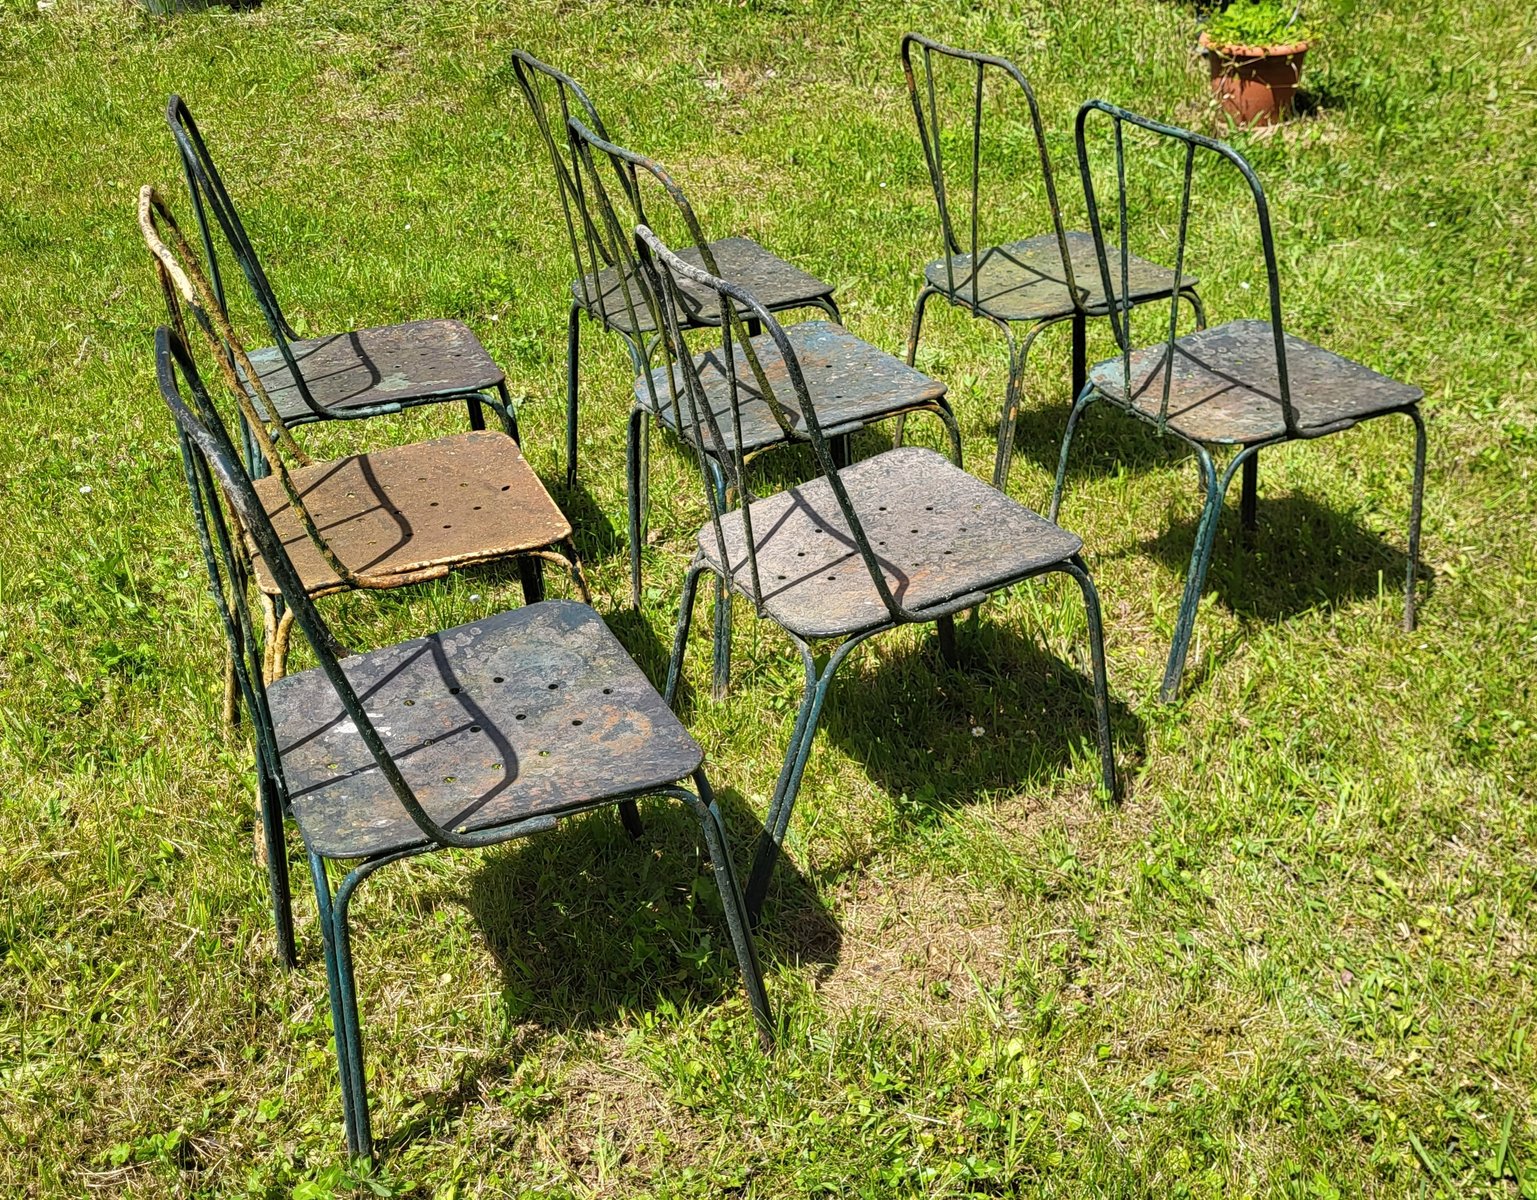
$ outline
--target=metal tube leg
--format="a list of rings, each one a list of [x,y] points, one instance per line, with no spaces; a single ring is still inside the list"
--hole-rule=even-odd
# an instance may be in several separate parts
[[[566,452],[566,481],[568,487],[574,487],[577,480],[578,403],[578,376],[580,320],[580,307],[574,300],[569,308],[567,339]]]
[[[707,779],[701,768],[693,777],[700,794],[693,802],[700,819],[743,983],[765,1050],[773,1046],[774,1024],[751,931],[751,922],[737,879],[720,813]]]
[[[645,410],[638,405],[631,408],[627,442],[627,493],[630,551],[631,604],[638,612],[641,602],[641,568],[642,488],[641,477],[644,471],[641,442],[646,416]]]
[[[1179,295],[1191,305],[1195,318],[1197,331],[1204,330],[1206,326],[1206,317],[1203,305],[1195,289],[1181,289]]]
[[[1252,546],[1257,527],[1257,478],[1258,456],[1257,452],[1244,460],[1242,470],[1240,505],[1241,526],[1246,543]]]
[[[1056,522],[1064,488],[1071,443],[1078,423],[1083,413],[1097,398],[1097,394],[1091,386],[1086,385],[1080,392],[1070,413],[1059,454],[1059,463],[1052,494],[1048,517],[1052,522]]]
[[[350,1050],[342,1008],[340,977],[337,960],[334,932],[332,898],[324,860],[312,853],[308,856],[317,897],[333,1029],[333,1041],[337,1058],[346,1138],[350,1155],[358,1155],[358,1135],[355,1121]]]
[[[504,432],[516,442],[520,442],[520,433],[517,422],[516,412],[511,400],[510,394],[504,379],[498,382],[496,386],[500,405],[498,416],[503,426]]]
[[[1110,720],[1110,713],[1103,636],[1102,613],[1096,587],[1086,566],[1077,554],[1062,568],[1076,579],[1082,592],[1086,610],[1090,646],[1096,716],[1101,764],[1102,785],[1108,798],[1114,800],[1118,793]]]
[[[664,701],[671,710],[676,711],[676,701],[699,579],[706,568],[697,559],[686,574],[680,597],[680,607],[663,695]]]
[[[1087,318],[1085,314],[1079,313],[1073,317],[1072,332],[1072,391],[1075,398],[1081,393],[1087,380],[1087,350],[1086,346]]]
[[[333,1012],[339,1007],[345,1028],[348,1047],[347,1055],[352,1095],[355,1144],[349,1147],[352,1157],[373,1158],[373,1149],[359,1019],[347,916],[352,888],[359,876],[352,874],[339,888],[332,905],[331,919],[335,948],[336,971],[339,984],[340,999]]]
[[[545,599],[543,576],[542,559],[528,555],[521,555],[516,559],[525,605],[537,604]]]
[[[278,957],[285,967],[293,968],[297,963],[290,883],[284,833],[284,814],[280,793],[258,750],[257,767],[259,798],[259,818],[261,823],[270,897],[273,912]]]
[[[1245,449],[1219,477],[1205,448],[1196,447],[1205,490],[1205,498],[1201,517],[1197,527],[1192,555],[1160,696],[1161,701],[1167,703],[1175,699],[1188,650],[1204,580],[1209,564],[1217,526],[1226,488],[1235,470],[1249,450]]]
[[[470,427],[472,431],[484,430],[485,426],[483,407],[479,398],[472,396],[466,398],[465,402],[468,412]]]
[[[941,656],[946,665],[952,668],[959,667],[959,657],[956,642],[954,620],[953,616],[946,616],[937,619],[936,624]]]
[[[732,648],[732,598],[730,584],[724,575],[719,575],[715,588],[712,697],[717,702],[725,699],[729,691]],[[709,457],[708,463],[712,473],[712,485],[716,491],[717,511],[725,511],[728,501],[725,480],[719,462]]]
[[[927,302],[936,293],[936,289],[926,284],[920,291],[916,299],[906,347],[906,363],[910,368],[914,365]],[[896,417],[893,435],[893,447],[901,447],[905,425],[906,414],[900,414]]]
[[[1009,374],[1004,402],[1000,411],[993,478],[993,487],[1001,491],[1005,489],[1012,456],[1014,431],[1017,421],[1023,370],[1023,355],[1018,352],[1011,327],[1004,326],[1009,355]]]
[[[1406,631],[1414,631],[1417,623],[1416,590],[1419,562],[1424,483],[1427,449],[1427,436],[1423,418],[1416,406],[1408,411],[1415,426],[1415,461],[1412,487],[1404,617],[1403,626]]]

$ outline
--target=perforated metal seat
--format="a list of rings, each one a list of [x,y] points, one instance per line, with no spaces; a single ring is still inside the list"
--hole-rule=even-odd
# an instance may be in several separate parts
[[[1269,321],[1238,320],[1179,338],[1174,342],[1174,364],[1167,417],[1169,428],[1195,442],[1243,444],[1266,441],[1288,435],[1279,382],[1273,327]],[[1303,436],[1338,431],[1373,415],[1400,410],[1423,399],[1423,390],[1390,378],[1293,335],[1284,334],[1290,397]],[[1162,407],[1167,345],[1154,345],[1131,354],[1131,406],[1156,419]],[[1090,373],[1094,386],[1111,402],[1127,405],[1120,358],[1097,364]]]
[[[802,371],[825,436],[839,436],[862,428],[881,418],[934,405],[945,397],[946,387],[831,322],[809,321],[784,329]],[[739,348],[733,355],[742,438],[741,449],[746,453],[786,442],[786,437],[762,393],[744,353]],[[730,383],[722,350],[717,347],[695,357],[695,366],[712,410],[716,413],[728,450],[736,448]],[[769,335],[749,339],[770,386],[786,413],[793,430],[804,431],[804,421],[794,402],[783,355]],[[679,415],[690,425],[681,405],[675,410],[669,399],[669,369],[664,366],[651,371],[651,389],[641,376],[634,388],[640,404],[657,408],[662,422],[677,432]],[[701,432],[709,449],[719,451],[707,426]]]
[[[703,754],[594,610],[576,603],[550,600],[341,661],[343,670],[416,797],[436,823],[464,834],[538,817],[556,817],[667,785],[690,775],[702,763]],[[327,858],[357,858],[392,852],[429,842],[377,767],[324,672],[315,668],[270,684],[268,694],[292,812],[309,849]]]
[[[1009,584],[1074,556],[1083,546],[1080,537],[1056,526],[926,448],[900,448],[863,460],[839,471],[845,490],[896,601],[911,611],[932,618],[975,604]],[[848,636],[892,623],[889,609],[876,590],[828,479],[824,477],[750,504],[763,613],[800,638],[817,639]],[[750,600],[754,599],[742,509],[721,517],[732,587]],[[723,574],[713,525],[706,525],[698,535],[699,552],[717,574]]]
[[[749,238],[735,237],[708,242],[709,248],[722,274],[764,298],[768,307],[777,310],[819,306],[832,303],[833,287],[785,261]],[[618,268],[608,268],[594,278],[590,274],[570,285],[574,301],[589,315],[604,322],[608,328],[632,337],[657,331],[648,306],[642,301],[643,289],[630,272],[628,305]],[[694,325],[719,324],[719,307],[712,293],[698,287],[683,290],[687,316]],[[705,266],[698,246],[679,250],[679,256],[697,266]]]
[[[351,571],[381,580],[410,576],[413,583],[447,575],[450,571],[562,543],[571,536],[571,526],[511,438],[499,432],[475,431],[293,469],[289,476],[313,521],[337,557]],[[277,477],[269,476],[254,483],[259,498],[307,592],[317,596],[346,588],[307,534]],[[258,587],[274,597],[281,592],[257,546],[251,546]]]
[[[1061,246],[1053,233],[979,251],[981,265],[977,280],[976,309],[1004,322],[1060,319],[1082,311],[1091,316],[1105,315],[1107,307],[1092,235],[1071,230],[1063,235],[1082,303],[1075,300],[1063,273]],[[952,302],[968,308],[972,305],[971,254],[952,255],[953,285],[944,257],[926,264],[926,283]],[[1174,271],[1134,255],[1127,255],[1129,293],[1135,301],[1168,295],[1176,288]],[[1109,250],[1112,277],[1120,280],[1121,261],[1118,251]],[[1180,281],[1179,288],[1193,289],[1199,281],[1187,273]]]
[[[471,393],[495,390],[503,384],[504,375],[468,325],[452,319],[431,319],[357,330],[315,339],[294,340],[288,344],[312,398],[327,411],[343,416],[348,410],[365,408],[376,411],[392,403],[417,404],[429,397],[459,398]],[[250,358],[285,424],[315,419],[277,346],[269,346],[250,352]]]

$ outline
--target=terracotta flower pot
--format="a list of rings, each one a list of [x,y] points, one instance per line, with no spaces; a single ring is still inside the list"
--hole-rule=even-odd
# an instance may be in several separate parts
[[[1228,115],[1242,126],[1268,126],[1284,120],[1291,113],[1308,44],[1304,41],[1278,46],[1216,46],[1203,30],[1198,40],[1207,53],[1211,76],[1211,86]]]

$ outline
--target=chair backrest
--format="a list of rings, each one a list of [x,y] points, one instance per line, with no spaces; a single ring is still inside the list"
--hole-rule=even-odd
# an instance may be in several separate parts
[[[1077,116],[1075,137],[1080,171],[1104,293],[1107,297],[1110,321],[1121,352],[1124,386],[1131,388],[1131,356],[1135,348],[1129,321],[1136,304],[1130,297],[1127,152],[1124,127],[1129,125],[1150,135],[1150,144],[1165,141],[1183,145],[1177,240],[1173,269],[1176,279],[1183,279],[1190,226],[1192,190],[1198,151],[1223,168],[1236,170],[1247,185],[1254,204],[1266,274],[1269,308],[1277,367],[1278,399],[1288,435],[1299,434],[1296,412],[1291,402],[1275,246],[1264,190],[1253,168],[1229,144],[1151,119],[1095,98],[1084,103]],[[1119,270],[1112,270],[1104,218],[1099,207],[1087,142],[1087,123],[1092,113],[1105,114],[1111,122],[1115,164],[1115,219]],[[1158,422],[1160,430],[1165,427],[1177,353],[1179,292],[1176,288],[1169,297],[1169,317],[1161,367],[1162,391]],[[1163,214],[1141,208],[1138,215],[1150,225],[1158,223]]]
[[[1036,99],[1028,80],[1012,62],[1000,57],[946,46],[917,33],[908,33],[901,40],[901,53],[908,90],[939,213],[948,286],[955,291],[955,257],[967,253],[974,265],[989,246],[979,235],[979,213],[985,85],[989,71],[1015,83],[1026,101],[1052,224],[1062,261],[1063,280],[1076,304],[1083,304],[1084,294],[1075,282],[1045,137]],[[961,64],[969,65],[972,82],[969,122],[960,128],[969,128],[970,179],[963,177],[961,195],[967,202],[964,225],[957,231],[950,178],[946,168],[945,141],[936,78],[936,57],[941,71],[947,61],[961,70]],[[978,305],[978,271],[970,271],[970,304]],[[922,81],[912,59],[914,46],[919,52]]]
[[[914,622],[924,619],[898,602],[849,496],[812,402],[801,366],[785,331],[768,309],[745,289],[686,262],[666,246],[652,230],[642,224],[635,231],[636,252],[648,286],[658,299],[669,371],[682,379],[671,389],[685,407],[687,423],[683,425],[701,472],[720,564],[732,563],[725,533],[726,499],[733,491],[740,500],[750,596],[760,617],[766,609],[751,515],[752,496],[742,446],[742,390],[750,385],[753,399],[762,399],[782,411],[798,410],[800,420],[793,439],[810,446],[821,474],[826,478],[855,548],[893,622]],[[713,293],[721,312],[719,352],[713,364],[727,384],[727,409],[710,404],[695,360],[684,341],[685,317],[680,301],[680,279]],[[762,326],[759,340],[770,339],[783,362],[785,383],[776,388],[749,352],[746,324]],[[744,380],[739,361],[750,363],[751,385]],[[718,486],[710,462],[720,465],[723,486]],[[730,421],[729,438],[721,420]]]
[[[208,273],[219,309],[228,317],[228,307],[215,239],[208,219],[210,211],[230,249],[264,318],[276,346],[293,379],[296,392],[317,419],[327,419],[330,414],[311,394],[290,344],[299,337],[285,318],[276,296],[191,113],[179,95],[170,95],[165,117],[178,147],[208,263]]]
[[[605,140],[608,132],[588,94],[573,78],[518,48],[511,52],[512,71],[549,157],[576,275],[584,306],[592,310],[601,305],[601,298],[590,293],[588,264],[599,251],[602,239],[594,225],[595,216],[584,203],[579,181],[578,151],[570,139],[569,121],[576,116]],[[603,266],[615,265],[610,261],[604,261]]]
[[[161,396],[174,417],[210,585],[236,664],[236,674],[249,713],[261,729],[257,741],[262,753],[275,758],[277,745],[262,669],[260,641],[253,627],[248,604],[249,572],[242,535],[248,536],[265,561],[350,720],[399,801],[426,837],[441,845],[473,847],[503,840],[503,831],[485,831],[468,837],[441,826],[425,811],[383,743],[357,693],[340,667],[341,650],[304,588],[282,542],[263,507],[222,420],[207,393],[183,337],[165,325],[155,333],[157,375]],[[280,761],[266,763],[275,778],[282,778]],[[183,384],[191,397],[190,405],[182,394]]]

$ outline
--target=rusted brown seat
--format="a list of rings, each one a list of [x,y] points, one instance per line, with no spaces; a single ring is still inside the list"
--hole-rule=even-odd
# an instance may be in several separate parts
[[[763,297],[772,311],[831,305],[833,287],[789,263],[747,237],[734,237],[708,242],[708,246],[722,274]],[[628,303],[618,268],[607,268],[594,279],[590,274],[570,285],[575,303],[610,329],[631,336],[655,333],[655,324],[648,306],[642,301],[643,287],[630,276]],[[719,307],[712,293],[696,288],[681,297],[690,322],[699,325],[719,325]],[[679,251],[681,257],[697,266],[705,266],[699,247],[692,246]]]
[[[787,327],[784,331],[802,371],[825,436],[836,437],[863,428],[883,418],[934,407],[946,396],[945,386],[831,322],[809,321]],[[749,454],[787,440],[744,355],[739,349],[733,356],[743,451]],[[731,386],[723,352],[717,347],[695,357],[695,368],[728,445],[715,448],[708,426],[700,431],[711,451],[735,449]],[[803,434],[805,421],[795,406],[783,355],[767,334],[749,340],[792,429]],[[643,376],[634,385],[638,400],[648,408],[655,406],[662,422],[678,433],[678,418],[693,432],[682,405],[672,405],[668,366],[651,371],[651,388]]]
[[[1279,381],[1273,327],[1269,321],[1238,320],[1178,338],[1174,343],[1174,363],[1167,416],[1168,427],[1189,440],[1213,444],[1247,444],[1287,436]],[[1399,411],[1423,398],[1424,390],[1395,380],[1293,335],[1284,334],[1290,398],[1302,436],[1338,431],[1373,415]],[[1168,345],[1158,344],[1132,352],[1130,405],[1156,419],[1162,407]],[[1120,358],[1095,365],[1091,372],[1092,382],[1104,397],[1117,404],[1128,405]]]
[[[838,476],[896,602],[914,613],[951,611],[980,601],[1014,581],[1070,558],[1082,548],[1081,539],[1020,505],[930,450],[913,447],[891,450],[842,469]],[[891,616],[860,555],[847,520],[826,476],[753,502],[750,511],[763,613],[792,633],[807,640],[848,636],[890,624]],[[714,572],[729,575],[734,590],[755,601],[742,509],[721,517],[729,569],[723,573],[713,527],[707,524],[698,535],[699,551]]]
[[[459,398],[475,393],[493,391],[503,385],[503,373],[467,325],[452,319],[431,319],[357,330],[321,338],[290,341],[289,347],[312,398],[329,413],[340,416],[359,408],[377,412],[392,404],[421,404],[429,397]],[[254,350],[249,357],[285,423],[311,420],[314,416],[276,345]]]
[[[289,476],[311,518],[337,558],[354,573],[377,581],[422,582],[447,575],[449,571],[560,544],[571,536],[571,526],[511,438],[499,432],[474,431],[293,469]],[[256,491],[308,593],[318,596],[347,589],[305,531],[277,476],[256,480]],[[259,587],[271,596],[281,591],[254,545],[253,562]]]
[[[981,265],[976,284],[976,312],[1007,322],[1025,322],[1066,318],[1080,311],[1092,316],[1105,315],[1107,308],[1092,235],[1068,230],[1063,236],[1079,296],[1076,300],[1063,274],[1061,245],[1053,234],[986,248],[978,253]],[[948,262],[943,257],[925,265],[927,284],[956,305],[972,308],[971,255],[957,253]],[[1136,301],[1168,295],[1176,289],[1174,271],[1134,255],[1128,255],[1129,295]],[[1113,279],[1120,280],[1121,256],[1113,249],[1108,251]],[[1188,273],[1180,280],[1180,288],[1194,288],[1199,281]]]

